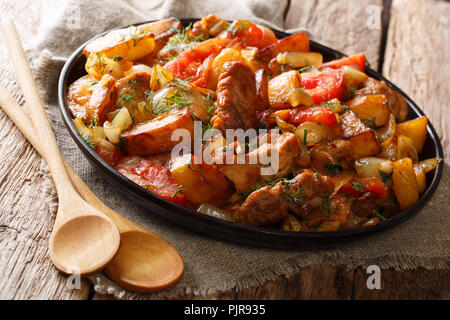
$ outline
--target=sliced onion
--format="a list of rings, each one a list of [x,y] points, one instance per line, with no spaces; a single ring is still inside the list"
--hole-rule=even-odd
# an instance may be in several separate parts
[[[387,124],[380,128],[376,130],[376,132],[380,141],[381,142],[385,141],[391,138],[395,135],[396,127],[396,125],[395,116],[391,113]]]
[[[133,123],[129,112],[127,108],[123,107],[116,115],[111,123],[111,127],[120,127],[122,131],[124,131],[130,127]]]
[[[435,169],[440,162],[444,160],[441,158],[430,158],[422,161],[420,161],[420,164],[424,170],[425,173],[427,173]]]
[[[305,90],[301,88],[298,88],[289,95],[289,101],[292,106],[296,106],[301,105],[310,106],[314,105],[314,101],[310,94],[305,91]]]
[[[231,214],[215,206],[208,204],[203,204],[196,210],[199,212],[206,215],[220,219],[228,221],[232,221],[232,217]]]
[[[167,104],[165,100],[166,98],[170,98],[171,97],[175,94],[176,90],[175,88],[171,87],[169,88],[163,88],[157,91],[153,97],[152,100],[152,105],[154,110],[155,108],[155,111],[162,106],[166,104]]]
[[[306,141],[306,146],[311,146],[315,145],[324,140],[329,136],[329,130],[327,126],[323,124],[312,122],[307,121],[299,125],[295,131],[295,135],[296,135],[299,142],[305,144]]]
[[[109,122],[113,122],[112,121],[115,117],[120,111],[120,109],[116,109],[116,110],[107,114],[107,119]]]
[[[278,54],[276,58],[277,62],[283,65],[288,65],[293,68],[301,68],[307,66],[321,67],[323,60],[322,54],[315,52],[284,52]]]
[[[120,141],[121,127],[117,126],[115,127],[114,128],[110,122],[106,121],[104,124],[104,131],[106,136],[110,142],[114,144],[118,144]]]
[[[349,66],[345,66],[343,67],[344,71],[344,82],[346,87],[349,88],[356,88],[369,77],[364,73]]]
[[[106,150],[112,152],[115,150],[115,146],[110,142],[104,139],[99,139],[98,143],[98,147]]]
[[[93,140],[94,144],[98,144],[99,140],[107,138],[106,137],[106,135],[104,131],[104,128],[99,126],[94,126],[92,129],[92,142]]]
[[[419,194],[424,192],[426,188],[426,179],[425,172],[423,168],[420,164],[416,163],[412,166],[414,167],[414,171],[416,178],[418,190]]]
[[[153,68],[143,64],[136,64],[138,65],[134,65],[128,70],[124,73],[124,76],[128,76],[131,75],[135,73],[143,72],[147,73],[151,75],[153,71]]]
[[[157,64],[157,65],[153,66],[152,73],[152,75],[150,83],[150,90],[152,91],[156,91],[162,87],[164,85],[169,82],[173,80],[174,78],[173,74],[169,71],[164,69],[164,68]]]
[[[386,174],[392,174],[393,170],[393,165],[392,161],[388,160],[380,164],[379,168],[379,172],[380,171]]]
[[[82,119],[77,117],[77,118],[74,119],[73,123],[78,132],[85,140],[89,138],[91,134],[91,130],[88,128],[86,126],[82,120]]]
[[[215,151],[215,150],[224,148],[226,144],[226,142],[225,138],[221,135],[217,135],[213,137],[212,140],[205,143],[205,146],[203,150],[203,155],[210,155],[210,156],[214,155]]]
[[[363,178],[370,178],[372,177],[381,178],[379,171],[382,164],[386,162],[386,159],[374,157],[365,157],[360,159],[359,159],[354,162],[354,166],[357,173],[358,177]]]
[[[276,122],[279,128],[283,131],[295,132],[296,128],[295,126],[284,121],[278,117],[276,117]]]

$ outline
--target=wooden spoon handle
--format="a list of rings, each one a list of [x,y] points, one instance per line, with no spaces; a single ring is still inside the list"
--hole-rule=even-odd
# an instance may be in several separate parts
[[[45,158],[47,162],[58,193],[58,197],[62,197],[67,189],[72,187],[67,173],[51,127],[44,108],[34,79],[16,29],[14,23],[11,19],[2,20],[1,27],[6,45],[24,96],[30,109],[31,117],[34,127],[37,132],[40,141],[45,142],[41,151],[45,154]]]
[[[0,83],[0,105],[2,108],[40,155],[45,159],[45,155],[40,142],[36,135],[33,125],[29,117],[4,86]],[[71,181],[76,190],[83,198],[86,201],[98,210],[107,214],[117,225],[120,232],[124,232],[133,229],[140,229],[149,233],[149,231],[116,213],[99,200],[95,195],[77,174],[73,168],[63,159],[63,160]]]

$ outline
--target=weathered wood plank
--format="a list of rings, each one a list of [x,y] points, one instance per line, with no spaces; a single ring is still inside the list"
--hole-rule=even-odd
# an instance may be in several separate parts
[[[72,290],[67,287],[67,278],[59,273],[50,262],[48,251],[48,241],[54,218],[52,212],[46,202],[46,197],[53,187],[45,164],[2,110],[0,110],[0,262],[0,299],[87,299],[91,285],[83,279],[79,290]],[[31,38],[37,31],[35,22],[39,20],[40,8],[40,2],[8,2],[2,1],[0,5],[0,10],[3,16],[10,16],[14,17],[20,33]],[[3,44],[0,48],[0,79],[10,90],[14,90],[15,96],[22,102],[20,94],[17,90],[17,84],[5,82],[14,74],[8,60]]]
[[[282,277],[274,281],[269,281],[264,284],[235,292],[234,291],[203,297],[188,295],[179,299],[220,299],[224,300],[257,299],[343,299],[450,299],[450,270],[406,270],[402,271],[387,269],[381,271],[381,289],[368,290],[366,282],[369,276],[363,268],[351,269],[345,266],[334,267],[304,268],[295,276],[289,279]],[[109,300],[113,297],[95,294],[93,300]]]
[[[450,57],[448,53],[450,49],[450,2],[430,0],[426,1],[418,0],[394,0],[392,4],[386,49],[385,60],[383,71],[384,75],[408,94],[428,116],[440,136],[447,159],[450,155],[450,115],[448,111],[450,98],[450,92],[447,87],[450,75]]]
[[[299,0],[291,0],[291,5],[286,17],[285,28],[287,29],[300,27],[309,30],[313,39],[323,44],[349,55],[361,52],[365,53],[368,61],[374,69],[378,68],[379,57],[382,35],[382,24],[383,0],[370,0],[348,1],[322,0],[309,1]]]

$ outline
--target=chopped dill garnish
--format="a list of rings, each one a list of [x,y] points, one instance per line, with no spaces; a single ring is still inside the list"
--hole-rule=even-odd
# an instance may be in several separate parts
[[[355,191],[362,192],[364,192],[363,193],[368,191],[368,187],[367,189],[368,184],[365,182],[360,181],[356,180],[358,181],[351,182],[352,187]]]
[[[375,210],[373,210],[373,214],[382,221],[386,221],[387,219]]]
[[[171,198],[175,198],[177,194],[181,192],[183,187],[182,185],[180,186],[178,186],[177,190],[172,194]]]
[[[123,94],[122,94],[117,102],[117,106],[122,107],[130,105],[130,104],[135,97],[132,95],[125,93]]]
[[[266,186],[275,186],[278,182],[287,180],[284,178],[280,178],[272,180],[273,179],[267,178],[266,178],[264,182],[258,183],[255,184],[251,189],[247,190],[245,190],[239,193],[243,198],[245,198],[255,191]],[[227,145],[226,147],[223,148],[227,148]]]
[[[95,150],[97,149],[97,147],[94,143],[92,139],[92,134],[91,132],[88,136],[84,137],[84,139],[89,146]]]
[[[302,73],[309,72],[312,67],[311,66],[308,66],[298,69],[298,72]]]

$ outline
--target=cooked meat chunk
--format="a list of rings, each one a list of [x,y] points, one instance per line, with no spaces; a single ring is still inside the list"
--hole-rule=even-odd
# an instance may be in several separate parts
[[[302,167],[306,167],[309,162],[309,155],[306,149],[301,148],[295,135],[289,132],[285,132],[276,140],[275,147],[278,152],[278,158],[279,168],[277,173],[272,177],[274,178],[285,177],[291,172],[294,165]]]
[[[404,121],[408,114],[409,110],[405,100],[402,96],[387,86],[385,82],[374,79],[369,77],[363,84],[363,87],[355,92],[355,96],[366,95],[374,95],[383,94],[387,96],[389,111],[394,114],[395,118],[399,121]]]
[[[269,107],[268,88],[268,82],[267,71],[264,69],[260,69],[255,72],[256,90],[257,95],[259,99],[258,103],[257,104],[257,110],[260,112],[265,110]]]
[[[300,221],[293,215],[292,214],[288,214],[286,218],[281,222],[281,229],[285,231],[290,231],[297,232],[304,231],[304,228]]]
[[[194,36],[201,36],[205,39],[207,39],[211,36],[212,38],[216,36],[221,32],[227,29],[230,24],[226,21],[218,17],[214,14],[211,14],[194,23],[192,31]]]
[[[214,127],[223,131],[227,129],[236,129],[241,128],[245,130],[257,126],[255,104],[257,100],[255,78],[253,71],[247,66],[238,62],[228,62],[224,64],[224,72],[220,75],[217,92],[217,109],[214,116],[212,117],[211,122]]]
[[[126,107],[136,122],[143,122],[154,117],[149,108],[143,113],[138,109],[138,103],[146,101],[146,93],[150,88],[150,80],[151,76],[145,72],[138,72],[132,74],[117,81],[115,85],[116,99],[116,108]]]
[[[258,164],[269,167],[271,166],[273,170],[279,169],[272,174],[270,173],[270,178],[273,179],[284,177],[290,173],[294,167],[307,167],[310,163],[310,157],[306,148],[299,144],[295,135],[289,132],[285,132],[277,137],[270,135],[266,137],[267,143],[262,144],[256,149],[246,154],[249,161],[256,161]],[[269,164],[262,160],[270,157],[271,163]],[[275,157],[274,152],[278,154],[278,159]],[[278,163],[278,169],[274,164]],[[276,137],[276,141],[272,140]]]
[[[340,139],[329,142],[323,142],[318,144],[311,149],[310,153],[312,159],[317,161],[322,164],[326,168],[330,169],[339,166],[344,169],[348,169],[352,167],[351,158],[351,143],[352,142]]]
[[[288,204],[288,208],[298,216],[305,216],[315,209],[320,207],[326,198],[334,191],[334,185],[332,179],[326,176],[319,175],[308,169],[305,169],[302,173],[298,174],[294,179],[283,182],[284,189],[283,200]]]
[[[250,194],[241,206],[232,207],[230,210],[233,217],[233,221],[256,226],[263,226],[276,223],[283,219],[287,216],[287,204],[282,201],[283,186],[280,183],[273,187],[266,186],[259,189]]]
[[[255,164],[232,164],[228,165],[225,165],[219,169],[229,180],[233,182],[236,192],[243,192],[250,189],[257,183],[260,178],[260,166]]]
[[[315,174],[310,170],[306,170],[291,180],[284,180],[279,182],[274,186],[265,186],[255,191],[248,196],[242,205],[238,205],[234,206],[229,209],[233,217],[233,221],[246,224],[258,226],[263,226],[277,223],[286,218],[289,210],[300,216],[304,216],[321,206],[322,202],[333,190],[333,183],[331,179],[325,176],[320,176]]]
[[[148,122],[143,122],[131,127],[122,133],[121,138],[125,145],[125,149],[128,154],[142,156],[157,154],[169,151],[179,143],[179,141],[172,141],[172,133],[178,129],[185,129],[189,131],[192,137],[194,129],[194,122],[188,109],[184,108],[179,110],[174,110],[166,114],[164,114]]]
[[[338,194],[330,198],[325,199],[320,208],[314,211],[310,214],[306,216],[306,220],[302,223],[305,225],[305,231],[315,231],[322,232],[335,231],[340,229],[342,225],[346,224],[348,220],[351,215],[351,209],[347,199],[343,195]]]
[[[374,194],[370,192],[366,192],[354,201],[352,205],[352,210],[354,214],[360,217],[367,217],[373,214],[373,211],[377,209],[377,203],[376,205],[377,196]]]

